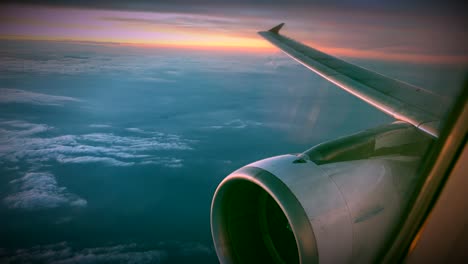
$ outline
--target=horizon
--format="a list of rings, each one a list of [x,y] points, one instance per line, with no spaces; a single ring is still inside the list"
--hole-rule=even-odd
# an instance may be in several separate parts
[[[284,34],[337,57],[432,64],[468,64],[467,46],[468,40],[464,33],[463,24],[455,12],[435,15],[433,11],[417,12],[412,9],[397,13],[394,8],[360,9],[350,15],[345,9],[341,10],[339,5],[329,7],[319,3],[312,12],[302,12],[299,5],[289,9],[285,8],[244,5],[236,7],[224,7],[226,11],[224,15],[219,14],[223,7],[214,5],[192,10],[188,6],[184,12],[176,5],[164,5],[165,9],[156,12],[150,8],[146,11],[109,5],[96,7],[87,5],[79,6],[67,5],[59,1],[55,6],[45,1],[37,4],[29,4],[7,3],[2,6],[2,25],[0,31],[0,40],[51,41],[131,46],[149,48],[164,48],[245,52],[273,53],[276,49],[257,35],[258,31],[266,30],[282,22],[286,23]],[[271,15],[278,17],[272,20]],[[431,27],[426,26],[432,21]]]

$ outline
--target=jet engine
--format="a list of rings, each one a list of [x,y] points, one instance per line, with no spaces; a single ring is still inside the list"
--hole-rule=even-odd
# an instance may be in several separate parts
[[[402,216],[411,194],[418,181],[418,164],[433,139],[412,126],[401,122],[391,124],[368,130],[332,141],[320,144],[300,154],[277,156],[252,163],[233,172],[220,183],[214,195],[211,208],[211,229],[216,252],[221,263],[366,263],[374,261],[383,245],[390,239]]]

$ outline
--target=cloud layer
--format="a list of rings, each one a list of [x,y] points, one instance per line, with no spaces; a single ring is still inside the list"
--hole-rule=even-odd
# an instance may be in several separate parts
[[[171,168],[183,167],[183,159],[167,156],[167,151],[185,151],[192,150],[191,141],[174,134],[169,134],[132,128],[127,129],[131,134],[127,136],[121,136],[110,133],[93,133],[78,135],[63,135],[46,137],[43,132],[55,130],[53,128],[44,124],[36,124],[18,120],[12,121],[0,121],[0,158],[5,162],[13,162],[25,161],[31,165],[41,166],[44,162],[53,161],[65,164],[81,164],[98,163],[110,166],[159,165]]]
[[[192,150],[191,141],[174,134],[167,134],[139,128],[129,128],[118,131],[123,135],[116,135],[107,131],[114,129],[109,125],[90,126],[90,129],[103,130],[107,133],[92,133],[73,135],[59,135],[60,130],[45,124],[32,123],[20,120],[0,120],[0,165],[11,173],[18,175],[17,179],[10,181],[10,193],[2,199],[7,208],[30,210],[47,209],[63,207],[87,207],[87,201],[79,196],[69,192],[66,187],[59,186],[55,176],[48,171],[54,162],[62,164],[98,164],[102,166],[118,167],[139,166],[157,166],[169,168],[179,168],[183,166],[183,159],[172,156],[175,152]]]
[[[202,51],[194,51],[186,54],[182,60],[177,51],[167,50],[142,49],[137,47],[85,45],[63,42],[52,43],[38,42],[15,48],[8,47],[4,53],[0,52],[0,68],[5,74],[1,78],[6,78],[11,73],[37,74],[41,75],[54,74],[72,76],[84,74],[95,75],[118,75],[120,79],[124,76],[130,79],[149,83],[170,84],[180,81],[183,76],[201,72],[212,73],[275,73],[277,67],[291,66],[296,67],[298,63],[279,54],[223,54],[222,61],[215,55]],[[70,97],[54,96],[28,92],[16,89],[0,89],[0,102],[16,102],[50,104],[57,104],[61,105],[67,102],[79,100]],[[56,53],[55,49],[61,49],[60,53]],[[174,56],[169,56],[161,52],[172,54]],[[259,64],[264,64],[264,67],[259,67]]]
[[[195,256],[208,256],[214,253],[212,249],[203,244],[196,242],[188,242],[171,241],[167,242],[160,242],[154,247],[149,248],[135,243],[123,244],[116,244],[108,246],[98,247],[92,248],[76,249],[66,242],[44,245],[35,246],[30,248],[19,249],[12,252],[0,248],[0,262],[13,263],[47,263],[56,264],[79,263],[136,263],[140,264],[151,263],[164,263],[171,262],[171,256],[178,256],[186,257]]]
[[[264,125],[263,123],[255,121],[245,120],[237,119],[235,119],[224,123],[221,125],[216,125],[210,126],[207,128],[216,129],[222,129],[226,128],[231,129],[243,129],[249,127],[256,127]]]
[[[0,260],[1,260],[7,263],[27,263],[31,262],[38,263],[64,264],[71,263],[139,263],[143,264],[148,263],[162,263],[163,260],[167,258],[167,253],[162,250],[151,250],[143,251],[138,248],[136,244],[126,244],[107,247],[87,248],[75,251],[67,242],[61,242],[63,243],[37,246],[30,248],[17,250],[12,254],[8,256],[0,256]]]
[[[3,199],[8,208],[26,209],[29,210],[53,208],[68,206],[75,207],[86,207],[87,201],[67,191],[65,187],[58,186],[56,179],[50,172],[28,172],[23,177],[11,181],[10,183],[16,191],[16,192]]]
[[[74,102],[80,102],[80,100],[71,97],[63,96],[50,95],[41,93],[37,93],[23,90],[16,89],[0,88],[0,103],[23,103],[39,105],[60,106],[64,105],[65,103]]]

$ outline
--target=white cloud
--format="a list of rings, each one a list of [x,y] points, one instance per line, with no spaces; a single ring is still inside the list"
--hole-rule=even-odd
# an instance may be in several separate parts
[[[89,127],[94,128],[110,128],[111,126],[112,125],[104,124],[93,124],[89,125]]]
[[[61,106],[66,103],[75,102],[80,102],[80,100],[71,97],[63,96],[59,96],[33,92],[22,90],[16,89],[0,88],[0,103],[23,103],[39,105]]]
[[[4,137],[12,138],[12,136],[19,137],[29,136],[43,132],[53,129],[52,127],[42,124],[33,124],[19,120],[1,121],[0,119],[0,141]],[[1,128],[6,126],[8,130]]]
[[[32,165],[43,166],[46,161],[55,161],[61,163],[99,163],[111,166],[148,165],[150,164],[163,166],[171,168],[179,168],[183,166],[182,160],[167,155],[167,151],[183,151],[192,150],[190,144],[194,142],[177,135],[143,130],[139,128],[128,128],[136,134],[129,136],[119,136],[112,133],[92,133],[80,135],[69,135],[51,136],[48,132],[47,137],[40,133],[54,129],[44,124],[35,124],[17,120],[11,121],[0,121],[0,162],[12,162],[25,161]]]
[[[182,159],[172,158],[153,158],[153,159],[140,162],[141,165],[160,165],[171,168],[179,168],[183,167],[183,161]]]
[[[176,82],[176,80],[170,79],[161,78],[157,77],[140,77],[139,80],[142,81],[152,82],[161,83],[172,83]]]
[[[126,130],[130,132],[141,133],[145,133],[145,131],[139,128],[135,128],[133,127],[131,128],[126,128]]]
[[[120,150],[130,150],[133,152],[153,150],[189,150],[193,149],[187,144],[191,141],[180,138],[180,136],[171,134],[165,134],[157,132],[151,134],[151,136],[147,137],[142,137],[128,136],[124,137],[115,135],[111,133],[93,133],[80,136],[79,139],[85,141],[89,141],[98,144],[112,144],[115,149]]]
[[[133,162],[124,162],[117,160],[113,158],[105,157],[82,156],[69,158],[68,158],[61,155],[57,157],[57,161],[61,163],[102,163],[113,166],[130,166],[134,164]]]
[[[207,128],[216,129],[230,128],[233,129],[243,129],[249,127],[256,127],[264,125],[262,124],[264,123],[248,120],[235,119],[224,123],[225,124],[220,125],[216,125],[210,126]]]
[[[26,209],[28,210],[52,208],[67,206],[78,207],[86,207],[87,201],[74,194],[68,192],[66,188],[58,186],[56,179],[51,173],[45,172],[28,172],[23,177],[14,180],[9,183],[18,191],[4,198],[4,203],[10,208]]]

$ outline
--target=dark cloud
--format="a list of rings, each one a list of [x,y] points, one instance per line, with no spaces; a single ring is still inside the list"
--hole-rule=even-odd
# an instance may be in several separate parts
[[[411,0],[380,1],[362,0],[310,0],[274,1],[258,0],[223,1],[207,0],[198,1],[182,0],[137,0],[131,1],[117,0],[93,1],[89,0],[77,1],[55,0],[25,0],[19,1],[7,0],[3,3],[87,9],[172,13],[170,18],[164,17],[156,19],[150,19],[143,17],[132,17],[116,15],[103,17],[106,21],[151,25],[170,25],[182,28],[207,28],[211,30],[235,33],[243,32],[254,33],[251,29],[260,30],[280,22],[284,22],[292,28],[298,29],[301,39],[317,31],[328,32],[335,35],[330,38],[326,36],[327,41],[342,42],[343,38],[335,36],[344,34],[338,30],[343,28],[348,38],[354,38],[358,41],[367,43],[366,36],[374,34],[393,46],[402,45],[394,41],[405,37],[405,34],[414,35],[416,30],[426,29],[436,33],[417,37],[424,44],[430,39],[443,44],[436,43],[436,47],[445,46],[445,42],[460,38],[465,39],[464,34],[465,29],[468,25],[465,16],[467,11],[466,4],[461,1]],[[466,46],[462,40],[458,42],[462,44],[452,43],[457,46]],[[320,40],[314,39],[325,45],[331,45]],[[185,13],[200,16],[184,16]],[[416,46],[422,46],[418,42]],[[55,18],[59,20],[64,18]]]
[[[213,8],[226,8],[218,12],[230,13],[232,11],[239,12],[239,10],[228,10],[234,8],[247,8],[267,10],[281,8],[298,8],[302,9],[315,8],[335,9],[374,10],[387,10],[424,13],[428,12],[440,14],[443,13],[453,13],[464,14],[466,10],[466,4],[461,1],[414,0],[410,1],[401,0],[389,1],[353,0],[314,0],[310,1],[304,0],[254,0],[223,1],[209,0],[194,1],[188,0],[160,0],[156,1],[148,0],[136,0],[132,1],[122,0],[108,0],[100,1],[86,0],[78,1],[56,0],[7,0],[3,2],[18,4],[29,4],[53,6],[83,8],[121,10],[146,11],[171,12],[196,13],[202,13]]]
[[[189,28],[196,27],[227,27],[231,28],[238,25],[238,20],[233,20],[231,21],[224,19],[212,17],[190,17],[184,16],[172,17],[170,21],[164,18],[155,18],[151,19],[141,18],[134,18],[113,16],[111,17],[102,17],[102,20],[117,22],[130,23],[138,24],[161,25],[176,25],[176,26]]]
[[[181,257],[191,257],[210,256],[214,253],[212,248],[198,242],[164,241],[158,243],[154,249],[145,245],[135,243],[119,244],[90,248],[85,248],[79,249],[74,247],[72,243],[62,242],[53,244],[39,245],[28,248],[17,249],[13,251],[0,248],[0,263],[52,263],[56,264],[79,263],[167,263]]]

